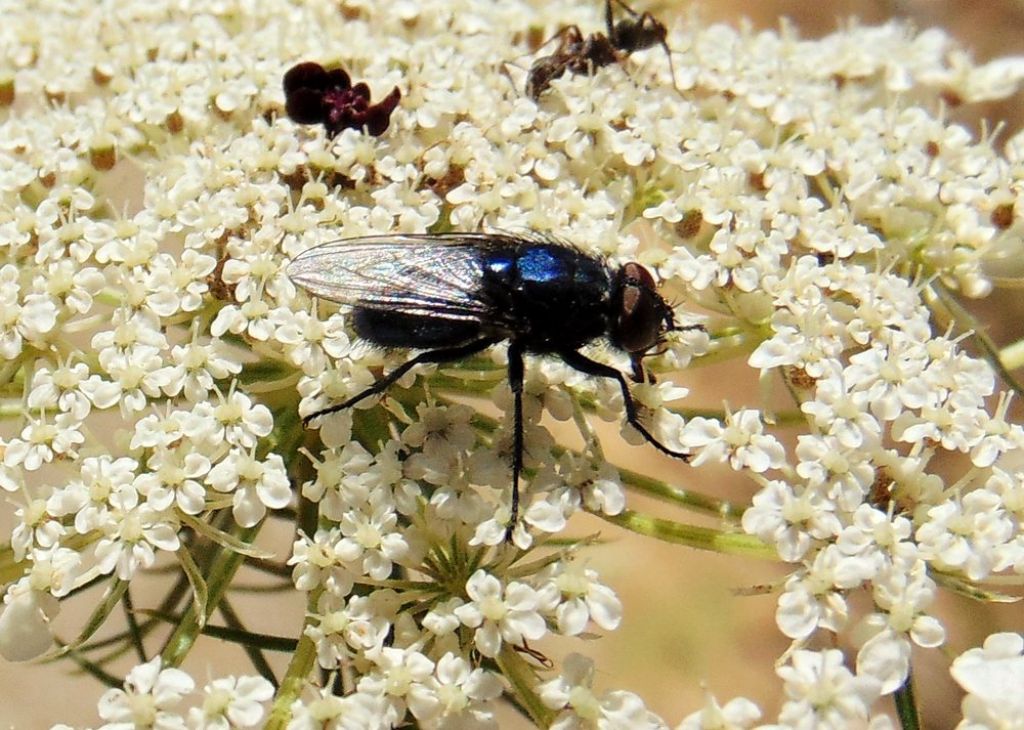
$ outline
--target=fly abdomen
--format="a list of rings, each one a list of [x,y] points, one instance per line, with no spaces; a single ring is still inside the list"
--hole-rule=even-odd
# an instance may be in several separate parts
[[[352,327],[359,337],[373,344],[388,348],[430,349],[454,347],[479,338],[484,335],[482,324],[477,321],[467,320],[445,319],[391,310],[373,309],[357,306],[352,309]]]

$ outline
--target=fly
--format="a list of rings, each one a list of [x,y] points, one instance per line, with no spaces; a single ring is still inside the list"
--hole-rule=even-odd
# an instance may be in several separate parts
[[[514,400],[511,514],[505,537],[508,541],[518,520],[519,490],[524,450],[522,399],[525,354],[553,356],[586,375],[616,380],[623,395],[626,420],[657,450],[687,461],[690,455],[662,445],[641,422],[624,373],[579,352],[584,345],[601,339],[630,356],[634,381],[645,381],[642,358],[663,341],[666,333],[678,329],[671,308],[658,292],[652,275],[640,264],[631,262],[614,269],[602,258],[536,234],[523,236],[495,233],[450,233],[446,234],[399,234],[342,239],[317,246],[298,255],[286,269],[291,280],[317,297],[351,306],[352,329],[365,341],[384,348],[423,350],[369,387],[342,402],[305,417],[304,423],[345,409],[382,392],[419,364],[458,361],[503,341],[508,341],[508,379]]]
[[[552,82],[566,73],[590,75],[597,69],[621,61],[634,52],[660,45],[665,51],[675,84],[675,73],[668,44],[666,26],[649,12],[638,13],[622,0],[605,0],[605,15],[606,33],[595,32],[585,38],[577,26],[573,25],[563,28],[555,37],[560,41],[553,55],[538,58],[527,73],[526,94],[536,101]],[[615,22],[613,2],[627,13],[628,17]]]

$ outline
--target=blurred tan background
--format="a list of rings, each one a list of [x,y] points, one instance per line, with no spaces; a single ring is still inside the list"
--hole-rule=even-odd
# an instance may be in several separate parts
[[[733,592],[776,581],[785,573],[776,566],[700,552],[638,538],[593,519],[573,525],[578,536],[600,531],[608,543],[592,550],[591,563],[622,598],[626,614],[621,629],[582,647],[577,639],[542,648],[553,658],[575,649],[597,658],[599,689],[627,689],[641,694],[655,712],[673,725],[701,705],[703,683],[723,701],[741,694],[759,703],[768,722],[776,717],[782,697],[772,663],[788,646],[774,626],[774,596],[740,597]],[[896,17],[907,18],[919,27],[942,26],[973,50],[978,61],[1024,52],[1024,3],[1020,0],[824,0],[801,2],[794,0],[710,0],[698,6],[705,21],[733,22],[746,15],[758,29],[777,28],[780,16],[788,16],[804,37],[826,35],[852,15],[871,25]],[[0,727],[41,728],[58,721],[76,721],[79,726],[99,725],[94,704],[102,690],[92,678],[73,674],[71,665],[12,665],[0,662],[0,684],[4,689],[0,712]],[[725,471],[700,470],[700,483],[694,482],[696,473],[648,448],[613,447],[618,426],[597,424],[611,459],[684,487],[740,501],[749,499],[751,486]],[[940,616],[949,622],[950,646],[957,653],[1000,627],[1020,629],[1020,606],[991,607],[947,595],[942,598]],[[926,728],[952,728],[959,713],[960,697],[946,672],[947,660],[937,651],[915,654],[916,687]],[[252,629],[295,636],[302,617],[301,600],[252,594],[235,599],[235,608],[245,617],[259,617]],[[208,677],[252,671],[244,655],[236,648],[207,639],[185,665],[200,684]],[[732,394],[736,380],[751,377],[744,367],[732,372],[719,368],[687,374],[683,382],[693,390],[688,406],[719,407],[715,384],[729,380]],[[1003,344],[1020,335],[1021,314],[1012,299],[990,299],[976,312],[993,325],[995,339]],[[987,106],[981,111],[989,120],[1005,120],[1012,131],[1021,127],[1021,98]],[[637,0],[637,9],[649,8],[664,20],[693,6],[668,0],[646,5]],[[685,520],[686,515],[668,514],[664,506],[632,498],[630,508]],[[64,626],[78,626],[90,607],[79,601],[62,617]],[[520,718],[506,712],[502,727],[526,727]],[[272,547],[287,551],[288,536],[279,534]],[[963,121],[978,129],[978,119],[958,111]],[[748,403],[757,404],[756,384],[751,380]],[[135,663],[130,657],[115,666],[123,670]],[[733,409],[745,405],[730,398]],[[274,662],[280,676],[284,663]]]

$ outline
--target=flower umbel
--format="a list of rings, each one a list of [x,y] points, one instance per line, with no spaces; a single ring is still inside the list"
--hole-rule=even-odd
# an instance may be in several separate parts
[[[602,4],[475,0],[166,3],[0,3],[0,358],[6,427],[0,431],[0,481],[14,526],[0,564],[6,587],[0,617],[0,653],[12,662],[67,653],[96,676],[109,676],[108,658],[135,651],[140,663],[98,701],[107,727],[495,727],[507,701],[541,727],[666,727],[655,710],[690,727],[751,727],[763,713],[741,696],[683,709],[602,685],[628,670],[584,658],[585,640],[640,620],[592,548],[628,530],[698,548],[780,561],[775,621],[790,650],[762,668],[783,695],[778,727],[885,726],[892,705],[911,726],[913,661],[959,637],[945,590],[995,602],[1019,590],[1024,568],[1024,441],[1013,374],[1021,348],[998,351],[959,302],[1012,282],[1023,230],[1024,134],[973,136],[949,110],[1015,94],[1024,76],[1021,58],[976,64],[942,32],[853,25],[815,42],[792,34],[666,22],[670,58],[613,40],[615,60],[544,77],[544,93],[525,93],[527,77],[545,55],[529,41],[574,24],[583,39],[603,30]],[[643,358],[651,377],[630,385],[638,422],[669,449],[694,455],[663,484],[606,458],[589,418],[621,419],[624,402],[618,383],[587,376],[555,358],[526,357],[523,388],[522,521],[506,544],[515,397],[506,383],[507,347],[499,343],[463,360],[413,368],[384,393],[305,428],[299,418],[360,393],[411,356],[356,339],[350,309],[311,299],[285,275],[288,262],[323,242],[379,234],[497,230],[562,237],[614,268],[633,261],[653,273],[678,326]],[[1001,700],[1020,673],[1020,636],[1001,632],[953,661],[948,687],[964,687],[964,728],[1014,722],[1015,703]],[[223,669],[199,683],[179,668],[207,633],[244,645],[260,678]],[[235,591],[256,587],[300,596],[249,617]],[[732,360],[729,379],[708,390],[689,380],[698,365]],[[630,374],[629,355],[595,345],[585,356]],[[734,503],[716,497],[714,469],[740,479]],[[77,628],[60,607],[80,600],[91,613]],[[149,604],[136,589],[141,578],[168,589]],[[738,642],[703,631],[719,657]],[[48,724],[61,720],[62,704],[37,702]],[[666,506],[648,515],[637,491]],[[615,3],[616,22],[643,20]],[[721,522],[690,526],[686,510]],[[675,580],[672,563],[658,565],[658,579]]]

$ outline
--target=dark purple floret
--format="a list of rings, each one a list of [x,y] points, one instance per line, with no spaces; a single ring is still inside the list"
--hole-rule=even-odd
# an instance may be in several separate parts
[[[325,70],[322,66],[314,62],[304,62],[293,67],[285,74],[283,82],[287,114],[292,120],[302,124],[323,124],[329,136],[333,137],[345,128],[364,130],[372,136],[380,136],[388,128],[391,114],[397,106],[401,96],[400,90],[396,86],[381,102],[371,104],[369,87],[363,82],[352,85],[349,75],[342,69]]]

